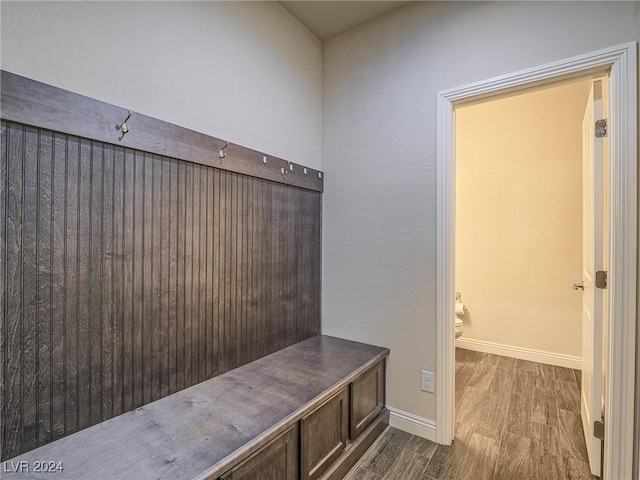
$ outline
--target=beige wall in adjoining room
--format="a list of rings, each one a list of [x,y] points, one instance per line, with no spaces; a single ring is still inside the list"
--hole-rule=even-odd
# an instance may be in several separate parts
[[[322,43],[277,2],[147,2],[143,1],[121,2],[23,2],[1,1],[0,5],[1,25],[1,46],[0,65],[2,69],[113,104],[235,143],[317,169],[321,168]]]
[[[559,86],[462,107],[456,109],[456,155],[455,288],[460,292],[467,311],[463,317],[465,338],[565,355],[581,356],[582,295],[571,287],[582,278],[582,120],[589,93],[589,81]]]

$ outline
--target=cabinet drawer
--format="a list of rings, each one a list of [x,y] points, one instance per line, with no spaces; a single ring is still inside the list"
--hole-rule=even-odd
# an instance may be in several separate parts
[[[351,393],[350,416],[350,439],[354,441],[380,413],[384,405],[384,387],[385,363],[382,361],[375,365],[353,381],[350,385]]]
[[[221,477],[220,480],[297,480],[299,468],[298,459],[298,425],[295,424],[245,460]]]
[[[313,480],[320,477],[340,456],[346,447],[348,432],[348,390],[345,388],[301,420],[301,442],[302,446],[301,457],[301,479],[306,480]]]

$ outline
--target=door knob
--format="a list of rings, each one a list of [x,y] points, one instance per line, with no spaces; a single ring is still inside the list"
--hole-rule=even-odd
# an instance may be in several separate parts
[[[583,290],[584,292],[584,283],[582,280],[581,282],[575,283],[573,283],[573,289],[576,290]]]

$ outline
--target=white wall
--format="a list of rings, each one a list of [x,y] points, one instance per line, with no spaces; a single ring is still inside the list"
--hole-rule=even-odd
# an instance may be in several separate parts
[[[589,93],[589,82],[580,82],[456,108],[456,151],[455,287],[462,295],[466,308],[464,317],[464,338],[564,355],[581,357],[582,337],[582,295],[571,288],[582,277],[582,120]]]
[[[323,332],[385,346],[391,349],[388,376],[387,404],[422,418],[435,420],[435,396],[420,391],[419,369],[436,369],[436,91],[450,88],[618,44],[640,39],[640,2],[445,2],[433,3],[415,2],[399,8],[387,15],[330,39],[324,44],[323,97],[323,167],[325,171],[323,262]]]
[[[276,2],[1,2],[1,68],[5,70],[117,105],[314,168],[321,168],[321,42]]]

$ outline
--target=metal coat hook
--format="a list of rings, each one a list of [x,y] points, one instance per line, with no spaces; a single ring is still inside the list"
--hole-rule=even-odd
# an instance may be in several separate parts
[[[293,166],[290,161],[287,161],[287,166],[281,168],[281,175],[285,175],[289,173],[289,171],[293,171]]]
[[[224,151],[229,145],[229,141],[226,141],[225,145],[221,148],[218,155],[220,159],[222,159],[226,157],[226,153]]]
[[[132,114],[132,110],[128,110],[128,114],[124,121],[120,124],[116,125],[116,130],[120,130],[122,131],[122,135],[117,139],[121,142],[124,137],[130,130],[130,129],[126,122],[128,121]]]

